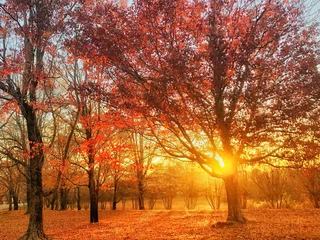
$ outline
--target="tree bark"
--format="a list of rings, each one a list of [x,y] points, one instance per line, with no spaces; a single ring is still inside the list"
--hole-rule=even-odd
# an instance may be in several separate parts
[[[48,239],[44,233],[43,224],[43,199],[42,176],[42,170],[44,159],[44,155],[42,143],[42,139],[40,131],[38,127],[37,122],[36,115],[33,107],[26,103],[23,103],[23,113],[27,123],[28,138],[29,142],[30,154],[30,160],[28,172],[28,176],[30,177],[30,192],[29,207],[30,215],[28,228],[26,234],[19,239]]]
[[[24,240],[31,239],[29,240],[40,239],[48,239],[44,233],[43,226],[43,201],[42,178],[42,169],[43,155],[39,155],[35,155],[30,162],[30,168],[29,166],[30,176],[31,187],[30,196],[30,215],[28,229],[26,234],[19,239]]]
[[[240,222],[245,222],[246,220],[243,215],[241,207],[239,191],[238,184],[238,179],[237,172],[236,172],[232,175],[230,175],[224,178],[225,186],[227,195],[228,209],[228,214],[227,221]]]

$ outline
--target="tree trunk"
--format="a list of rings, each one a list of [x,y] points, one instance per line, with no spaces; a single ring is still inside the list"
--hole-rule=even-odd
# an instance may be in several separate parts
[[[118,182],[115,178],[114,180],[114,188],[113,199],[112,206],[112,210],[116,210],[117,202],[117,190]]]
[[[51,202],[50,203],[51,206],[50,207],[51,210],[55,210],[55,205],[57,198],[58,191],[56,189],[53,193]]]
[[[94,172],[94,168],[92,166],[89,171],[89,184],[90,202],[90,223],[93,223],[98,222],[98,196],[95,184]],[[88,158],[92,158],[92,156]],[[91,161],[93,160],[89,160],[89,162]]]
[[[77,187],[77,199],[76,197],[77,203],[77,209],[80,210],[81,210],[81,196],[80,187]]]
[[[42,140],[41,134],[37,124],[36,114],[32,106],[26,103],[23,103],[23,111],[27,124],[28,138],[29,142],[30,156],[28,175],[30,178],[30,192],[29,207],[30,215],[28,228],[26,234],[19,239],[47,239],[43,227],[43,199],[42,176],[42,169],[44,160],[44,156]]]
[[[7,210],[12,211],[12,195],[13,195],[11,190],[10,188],[8,195],[8,201],[9,209]]]
[[[30,170],[30,181],[31,185],[30,198],[30,215],[28,229],[26,234],[20,238],[24,240],[31,239],[29,240],[42,239],[48,239],[44,233],[43,226],[43,201],[42,178],[42,169],[43,155],[36,153],[32,160],[31,158],[29,172]],[[38,149],[37,151],[43,152]]]
[[[225,186],[227,195],[228,209],[228,216],[227,221],[241,222],[245,222],[246,221],[242,213],[240,199],[238,187],[238,179],[237,172],[234,174],[224,178]]]
[[[125,210],[126,201],[128,201],[126,199],[122,199],[122,210]]]
[[[60,188],[60,210],[67,210],[67,202],[68,194],[68,190],[64,188]]]
[[[247,201],[248,191],[247,190],[243,190],[242,205],[242,209],[246,209],[247,207]]]
[[[145,210],[144,201],[144,188],[143,183],[140,179],[138,182],[138,196],[139,206],[139,210]]]
[[[19,204],[18,194],[15,192],[14,191],[13,198],[13,203],[14,207],[13,210],[18,210],[19,206],[18,204]]]
[[[30,201],[31,191],[31,187],[30,178],[28,177],[26,177],[26,190],[27,210],[25,214],[30,214]]]

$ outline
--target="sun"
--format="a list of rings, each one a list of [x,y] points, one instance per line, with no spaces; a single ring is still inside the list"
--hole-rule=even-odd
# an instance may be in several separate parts
[[[210,158],[215,160],[217,163],[218,161],[218,163],[221,168],[225,168],[226,164],[225,166],[225,163],[222,158],[218,153],[215,153],[215,154],[211,152],[206,152],[206,153]]]
[[[217,152],[215,155],[215,160],[218,161],[219,164],[221,168],[224,168],[225,166],[225,164],[223,160],[219,154]]]

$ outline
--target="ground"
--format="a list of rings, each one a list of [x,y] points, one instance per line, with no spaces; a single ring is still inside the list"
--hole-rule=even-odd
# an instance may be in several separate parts
[[[244,211],[245,215],[249,221],[245,224],[238,224],[221,228],[212,228],[212,225],[218,221],[226,220],[226,211],[209,211],[205,210],[199,211],[179,211],[175,210],[171,211],[159,210],[152,211],[148,210],[144,211],[124,211],[120,210],[114,211],[103,211],[99,212],[100,222],[95,224],[89,224],[89,211],[84,210],[80,211],[56,211],[44,210],[44,219],[45,232],[52,239],[72,239],[76,240],[83,239],[108,239],[112,240],[121,239],[141,239],[145,240],[152,239],[211,239],[215,240],[224,239],[300,239],[320,239],[320,209],[287,210],[254,210]],[[16,239],[26,231],[28,222],[28,217],[22,210],[9,212],[5,210],[0,210],[0,239]]]

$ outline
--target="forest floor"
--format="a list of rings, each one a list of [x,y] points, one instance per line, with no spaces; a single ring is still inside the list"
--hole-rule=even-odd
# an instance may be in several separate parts
[[[112,240],[123,239],[141,239],[145,240],[164,239],[228,239],[232,240],[245,239],[255,239],[259,240],[264,239],[320,239],[320,209],[309,209],[299,210],[295,209],[275,210],[262,210],[246,210],[244,213],[249,222],[245,224],[237,224],[220,228],[213,228],[212,225],[219,221],[226,219],[227,211],[165,211],[161,210],[131,211],[125,210],[109,211],[107,210],[99,212],[100,223],[93,224],[89,224],[89,211],[84,210],[78,211],[56,211],[44,210],[44,225],[46,234],[52,239],[67,239],[71,240],[94,239]],[[0,210],[0,239],[7,240],[11,240],[16,239],[26,231],[28,223],[28,216],[21,210],[9,212],[5,210]]]

